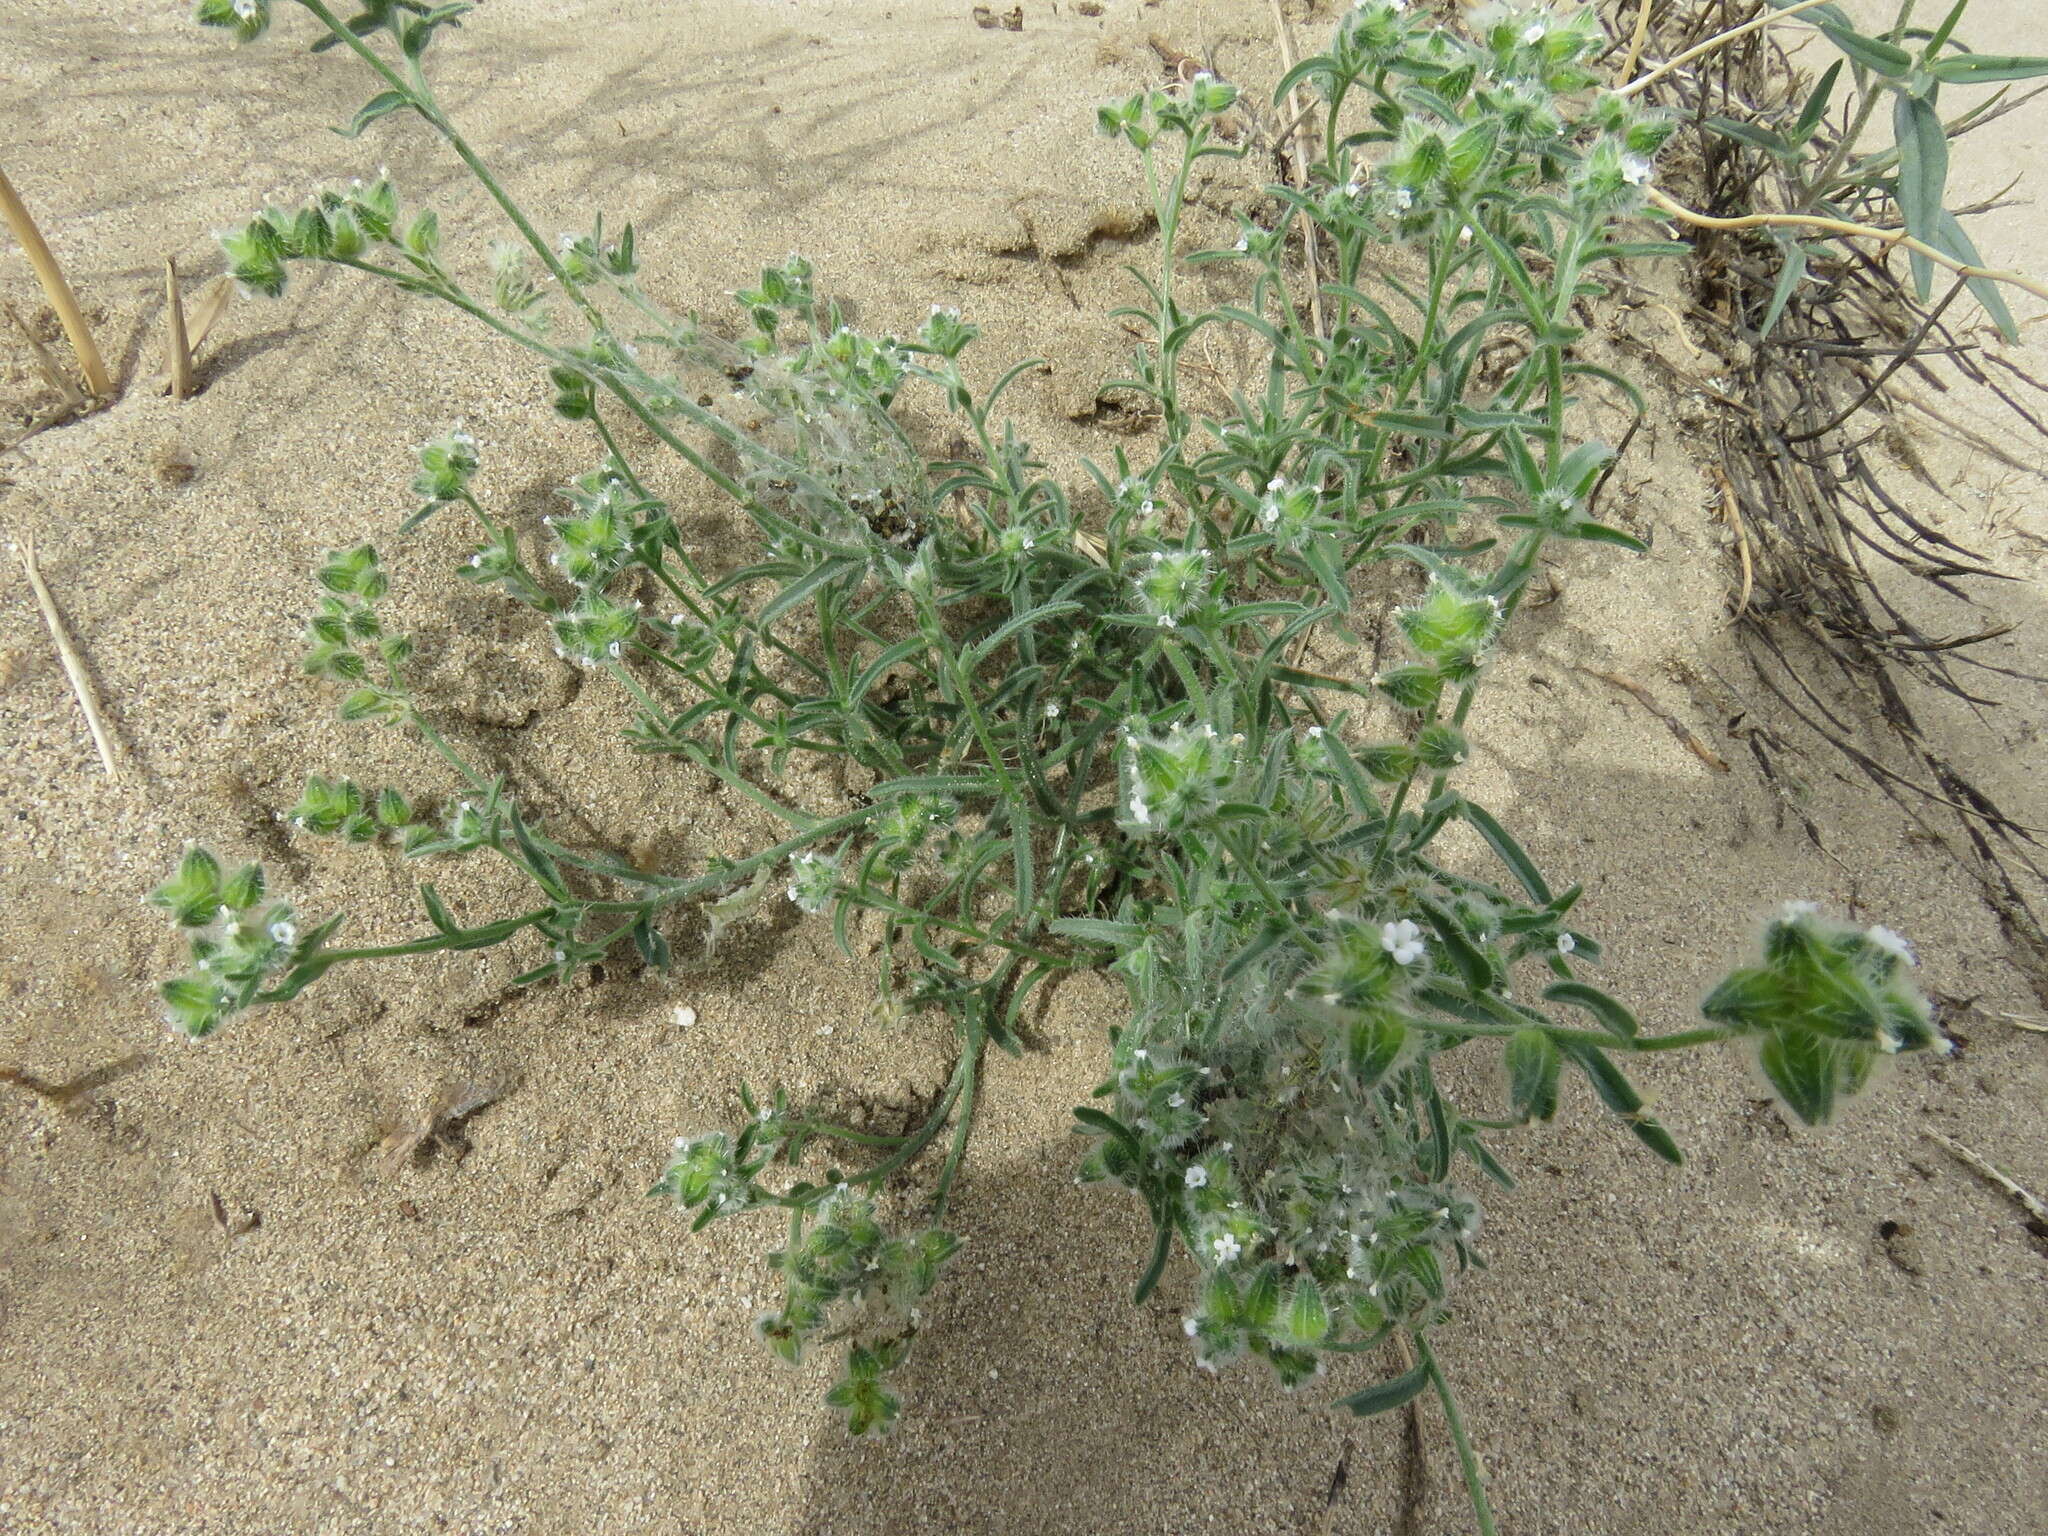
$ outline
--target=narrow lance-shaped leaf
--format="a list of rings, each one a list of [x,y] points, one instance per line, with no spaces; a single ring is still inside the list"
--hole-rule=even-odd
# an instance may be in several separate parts
[[[1942,124],[1931,100],[1902,91],[1894,94],[1894,129],[1899,158],[1899,205],[1907,233],[1922,241],[1939,246],[1937,220],[1942,213],[1948,167],[1948,148]],[[1931,293],[1932,262],[1918,251],[1909,253],[1915,291],[1920,302],[1926,302]]]

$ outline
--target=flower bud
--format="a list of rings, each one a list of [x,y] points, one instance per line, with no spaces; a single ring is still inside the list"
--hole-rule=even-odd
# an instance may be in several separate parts
[[[420,468],[410,487],[416,495],[433,502],[451,501],[460,496],[479,467],[479,460],[476,440],[466,432],[456,429],[423,445],[419,451]]]
[[[1155,618],[1162,628],[1170,628],[1191,615],[1210,595],[1212,582],[1206,553],[1199,550],[1174,550],[1152,553],[1147,565],[1142,565],[1134,585],[1141,609]]]
[[[791,878],[787,890],[789,900],[807,915],[815,915],[825,910],[838,895],[839,877],[838,860],[834,857],[807,850],[792,855],[790,861]]]
[[[637,633],[641,619],[637,607],[615,603],[598,591],[586,591],[572,608],[552,621],[558,654],[582,666],[592,666],[621,657],[625,647]]]
[[[1809,903],[1792,903],[1765,929],[1762,964],[1737,969],[1716,986],[1700,1006],[1703,1015],[1748,1037],[1764,1074],[1794,1113],[1811,1125],[1829,1120],[1838,1101],[1862,1087],[1876,1058],[1908,1051],[1953,1049],[1936,1028],[1929,1002],[1910,977],[1913,961],[1906,942],[1888,928],[1865,929],[1824,919]]]
[[[1238,738],[1223,739],[1210,724],[1178,725],[1162,736],[1132,736],[1127,740],[1122,763],[1122,800],[1117,821],[1128,833],[1140,836],[1181,831],[1206,819],[1225,798],[1238,773]]]

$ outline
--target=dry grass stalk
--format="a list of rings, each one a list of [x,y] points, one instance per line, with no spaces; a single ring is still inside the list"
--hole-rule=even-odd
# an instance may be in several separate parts
[[[51,635],[63,669],[78,701],[106,773],[110,779],[118,779],[120,775],[110,736],[101,719],[96,691],[90,677],[67,632],[37,565],[32,537],[24,533],[14,546]]]
[[[189,326],[189,346],[195,356],[207,339],[213,326],[224,312],[233,294],[233,282],[228,276],[217,277],[193,313]]]
[[[1648,35],[1654,0],[1640,0],[1629,46],[1616,77],[1617,84],[1629,81],[1638,67]]]
[[[1828,3],[1832,0],[1799,0],[1781,10],[1767,10],[1688,49],[1618,89],[1618,95],[1635,95],[1656,81],[1689,63],[1750,33]],[[1637,37],[1640,42],[1650,13],[1651,0],[1645,0],[1638,18]]]
[[[2014,1181],[1971,1148],[1938,1132],[1927,1130],[1923,1134],[1946,1150],[1955,1158],[2004,1193],[2023,1209],[2038,1223],[2048,1224],[2048,1205]]]
[[[4,172],[0,172],[0,211],[30,261],[48,302],[57,314],[77,356],[89,394],[100,401],[113,397],[111,380],[85,318],[55,258],[30,215]]]
[[[213,327],[224,312],[233,294],[233,281],[223,274],[209,286],[204,296],[185,319],[186,333],[186,350],[196,369],[196,360]],[[172,391],[172,379],[168,372],[158,378],[154,387],[160,394]],[[196,376],[192,388],[197,391]]]
[[[1718,230],[1741,230],[1773,227],[1802,228],[1905,247],[1964,279],[1985,279],[2014,286],[2043,299],[2048,299],[2048,285],[2019,273],[1965,263],[1906,233],[1903,228],[1887,229],[1819,216],[1788,213],[1759,213],[1729,218],[1713,217],[1690,210],[1653,187],[1646,190],[1650,202],[1679,221],[1700,228]]]
[[[187,330],[180,283],[174,261],[167,257],[164,264],[168,322],[167,357],[171,393],[174,399],[185,399],[194,392],[192,352]]]
[[[1308,110],[1302,106],[1299,86],[1289,91],[1288,106],[1293,116],[1290,128],[1290,181],[1304,189],[1309,185],[1308,166],[1313,154],[1313,137],[1307,123]],[[1325,333],[1315,231],[1312,222],[1303,224],[1304,253],[1313,333],[1319,337]],[[1289,26],[1279,0],[1271,0],[1283,72],[1291,72],[1297,61]]]
[[[11,304],[0,304],[21,336],[30,348],[45,379],[60,395],[64,411],[82,410],[88,401],[43,343],[28,326]]]

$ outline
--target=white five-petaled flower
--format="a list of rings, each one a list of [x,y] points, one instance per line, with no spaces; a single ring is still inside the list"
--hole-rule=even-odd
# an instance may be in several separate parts
[[[1893,954],[1910,966],[1915,966],[1917,962],[1909,944],[1901,935],[1885,926],[1878,925],[1870,928],[1867,933],[1868,939],[1880,948]]]
[[[1620,167],[1623,180],[1631,186],[1641,186],[1648,182],[1652,173],[1652,163],[1642,156],[1626,154],[1621,157]]]
[[[1406,212],[1412,207],[1414,200],[1414,194],[1410,188],[1403,186],[1394,188],[1393,199],[1397,211]]]
[[[268,931],[270,938],[279,945],[290,945],[296,940],[296,927],[288,920],[279,920],[270,925]]]
[[[1183,1330],[1185,1335],[1192,1338],[1199,1332],[1199,1320],[1193,1316],[1189,1316],[1183,1319]]]
[[[1382,947],[1394,960],[1396,964],[1404,966],[1413,965],[1425,953],[1426,943],[1418,926],[1412,920],[1402,919],[1383,924],[1381,932]]]
[[[1547,30],[1542,22],[1534,22],[1521,33],[1520,41],[1526,46],[1533,46],[1543,40]]]
[[[1133,792],[1129,804],[1132,820],[1139,825],[1149,825],[1151,821],[1150,809],[1141,792]]]
[[[1186,1170],[1184,1180],[1186,1187],[1190,1189],[1198,1189],[1204,1187],[1208,1182],[1208,1172],[1202,1165],[1193,1165]]]
[[[1568,955],[1576,949],[1576,940],[1570,932],[1560,933],[1557,943],[1557,949],[1560,954]]]
[[[1242,1252],[1242,1246],[1234,1234],[1226,1232],[1216,1237],[1211,1244],[1218,1263],[1227,1264],[1239,1257]]]

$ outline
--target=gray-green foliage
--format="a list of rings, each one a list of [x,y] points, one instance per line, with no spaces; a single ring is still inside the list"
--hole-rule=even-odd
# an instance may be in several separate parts
[[[1920,0],[1902,0],[1891,24],[1879,33],[1864,32],[1837,4],[1823,4],[1798,13],[1801,20],[1816,27],[1840,54],[1820,75],[1795,113],[1776,123],[1709,113],[1703,120],[1714,132],[1763,152],[1783,176],[1788,212],[1866,223],[1873,199],[1915,238],[1963,264],[1983,266],[1977,247],[1949,206],[1950,142],[1994,113],[2008,93],[2003,88],[1951,117],[1941,115],[1941,90],[2010,84],[2048,74],[2048,57],[1971,52],[1955,35],[1970,0],[1956,0],[1931,30],[1911,25]],[[1761,329],[1768,335],[1828,235],[1780,228],[1770,233],[1784,257],[1779,282]],[[1967,286],[2008,341],[2018,341],[2018,328],[1996,280],[1971,278]],[[1910,251],[1909,262],[1914,289],[1922,304],[1930,298],[1934,264],[1924,253]],[[1890,142],[1872,144],[1867,134],[1888,102]],[[1776,9],[1786,10],[1799,0],[1768,0]]]
[[[400,796],[315,777],[295,815],[304,828],[370,842],[388,831],[410,857],[509,859],[536,889],[528,911],[467,927],[423,884],[430,933],[353,950],[255,917],[261,888],[216,901],[220,866],[196,852],[158,897],[194,936],[195,970],[166,991],[178,1027],[200,1036],[248,1005],[288,999],[333,964],[540,937],[545,956],[521,981],[568,976],[627,943],[665,967],[676,913],[706,906],[715,933],[781,893],[835,925],[879,913],[878,1011],[940,1010],[958,1038],[957,1066],[921,1126],[900,1137],[850,1129],[748,1089],[741,1128],[681,1138],[654,1188],[706,1222],[768,1207],[787,1221],[784,1304],[758,1325],[778,1355],[850,1335],[847,1372],[830,1396],[856,1431],[885,1428],[899,1407],[887,1382],[955,1240],[939,1228],[970,1130],[987,1046],[1015,1052],[1026,1000],[1061,971],[1109,966],[1130,992],[1095,1103],[1077,1110],[1087,1177],[1122,1184],[1147,1206],[1157,1233],[1137,1294],[1153,1290],[1177,1241],[1196,1266],[1187,1330],[1204,1365],[1257,1354],[1292,1384],[1399,1331],[1416,1342],[1415,1370],[1345,1401],[1367,1413],[1444,1383],[1426,1339],[1477,1257],[1474,1176],[1508,1185],[1492,1135],[1557,1113],[1568,1068],[1659,1157],[1680,1156],[1616,1062],[1643,1052],[1748,1037],[1793,1110],[1819,1120],[1880,1054],[1939,1041],[1894,949],[1799,912],[1775,924],[1766,957],[1715,992],[1708,1026],[1656,1038],[1580,972],[1601,950],[1510,832],[1458,789],[1471,703],[1544,550],[1559,539],[1641,548],[1591,509],[1609,448],[1574,437],[1575,390],[1631,385],[1576,358],[1577,306],[1616,260],[1671,250],[1625,236],[1669,124],[1595,85],[1593,15],[1524,7],[1463,38],[1388,0],[1361,4],[1282,86],[1309,83],[1330,107],[1309,189],[1272,188],[1277,212],[1219,250],[1186,249],[1187,188],[1202,161],[1241,154],[1215,135],[1236,88],[1207,76],[1103,108],[1098,127],[1138,154],[1162,238],[1129,319],[1147,335],[1121,387],[1158,412],[1158,440],[1069,491],[995,409],[1024,364],[977,392],[959,364],[976,327],[938,309],[911,340],[855,332],[797,257],[743,291],[740,340],[665,314],[641,290],[631,227],[545,243],[443,115],[418,66],[427,41],[463,9],[375,2],[353,23],[297,0],[386,87],[353,126],[406,109],[444,133],[507,213],[521,243],[495,248],[480,292],[443,257],[438,226],[382,180],[264,213],[226,243],[245,285],[279,293],[295,261],[351,266],[456,306],[544,359],[561,414],[593,425],[604,458],[568,488],[544,566],[475,494],[476,445],[456,434],[422,450],[414,518],[466,513],[481,539],[457,574],[536,610],[563,656],[610,679],[631,709],[630,739],[746,796],[785,830],[756,855],[680,876],[559,843],[436,731],[375,608],[387,578],[367,546],[328,561],[307,666],[345,689],[344,713],[419,732],[466,785],[435,824]],[[703,569],[612,430],[631,417],[752,519],[759,556],[736,570]],[[1347,632],[1358,570],[1388,560],[1414,568],[1417,594],[1398,616],[1408,655],[1369,683],[1304,669],[1303,637]],[[828,818],[764,791],[747,767],[843,756],[873,778],[863,806]],[[1265,364],[1221,417],[1200,412],[1178,382],[1186,348],[1212,328],[1253,344]],[[1453,1101],[1436,1067],[1461,1046],[1500,1055],[1509,1102],[1486,1112]],[[891,410],[911,390],[942,401],[972,446],[959,460],[929,461]],[[890,1233],[875,1197],[937,1143],[928,1226]],[[1326,334],[1307,326],[1289,244],[1310,225],[1328,261]],[[1498,856],[1489,873],[1440,861],[1435,840],[1459,821]],[[1237,302],[1197,308],[1186,273],[1219,263],[1240,279]],[[206,1],[200,18],[256,34],[268,4]],[[816,1144],[837,1143],[853,1166],[795,1172]],[[1353,722],[1387,701],[1401,728],[1375,741]],[[1481,373],[1481,353],[1505,338],[1515,359],[1502,377]]]

